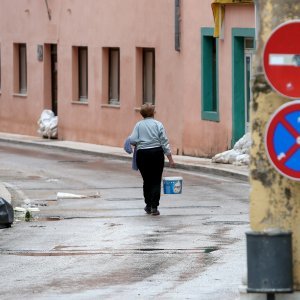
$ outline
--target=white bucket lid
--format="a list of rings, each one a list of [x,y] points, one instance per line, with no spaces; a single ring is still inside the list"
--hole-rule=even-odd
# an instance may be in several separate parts
[[[181,177],[163,177],[163,180],[171,181],[175,181],[182,180],[184,179]]]

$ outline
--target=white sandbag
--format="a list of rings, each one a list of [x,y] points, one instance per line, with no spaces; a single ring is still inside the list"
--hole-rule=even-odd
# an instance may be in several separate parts
[[[246,133],[243,137],[236,142],[233,148],[233,149],[243,151],[248,151],[250,149],[251,143],[251,137],[250,133]]]
[[[238,152],[233,149],[226,151],[218,154],[216,155],[212,158],[212,162],[221,163],[229,164],[234,162],[236,158],[239,154],[239,152]]]
[[[233,148],[233,149],[225,151],[221,153],[217,154],[212,158],[212,162],[217,163],[233,164],[240,165],[249,165],[250,157],[251,137],[250,133],[246,133],[241,139],[237,141]]]
[[[57,137],[58,117],[54,115],[54,113],[50,110],[44,110],[41,115],[41,116],[37,122],[39,126],[38,133],[44,137],[51,138],[57,138]]]
[[[234,164],[237,165],[249,165],[250,163],[250,158],[249,154],[242,154],[237,156],[235,161]]]

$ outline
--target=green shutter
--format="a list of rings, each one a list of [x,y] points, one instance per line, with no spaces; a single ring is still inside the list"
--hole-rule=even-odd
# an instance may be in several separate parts
[[[255,37],[255,29],[251,28],[232,28],[232,142],[231,140],[232,147],[245,133],[245,83],[244,85],[245,80],[244,49],[244,39],[247,37]]]
[[[214,28],[201,28],[201,91],[201,118],[204,120],[215,121],[219,121],[219,106],[218,83],[218,39],[213,37]]]

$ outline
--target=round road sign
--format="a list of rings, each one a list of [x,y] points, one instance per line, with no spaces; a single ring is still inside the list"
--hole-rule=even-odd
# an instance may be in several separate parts
[[[263,64],[266,77],[270,85],[280,94],[289,98],[295,99],[300,98],[300,24],[300,20],[294,20],[282,24],[273,31],[266,43],[263,56]]]
[[[294,180],[300,181],[300,101],[293,101],[281,106],[273,115],[270,119],[266,128],[265,143],[266,148],[269,159],[278,172],[287,177]]]

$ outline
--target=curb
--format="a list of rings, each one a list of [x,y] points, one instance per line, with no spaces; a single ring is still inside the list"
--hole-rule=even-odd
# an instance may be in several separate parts
[[[115,153],[107,152],[114,147],[107,147],[107,151],[85,149],[79,147],[77,148],[70,146],[55,144],[51,144],[51,140],[43,140],[37,141],[16,139],[7,137],[0,137],[0,141],[28,146],[33,146],[41,148],[53,149],[54,148],[77,153],[83,153],[96,155],[100,157],[119,159],[128,161],[132,161],[132,157],[125,153]],[[194,171],[214,175],[228,177],[236,179],[247,182],[249,181],[249,175],[242,171],[227,169],[217,164],[213,166],[209,166],[189,163],[176,162],[176,168],[181,170]],[[176,161],[176,155],[174,155],[174,160]],[[94,146],[97,147],[97,145]]]
[[[176,168],[184,170],[193,171],[199,171],[199,172],[224,177],[228,177],[236,179],[247,182],[249,181],[249,177],[248,175],[241,172],[231,171],[232,170],[227,170],[220,168],[217,167],[213,168],[205,166],[193,165],[188,165],[184,164],[176,163]]]

